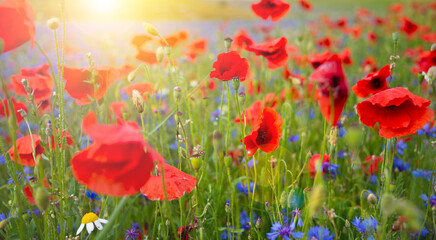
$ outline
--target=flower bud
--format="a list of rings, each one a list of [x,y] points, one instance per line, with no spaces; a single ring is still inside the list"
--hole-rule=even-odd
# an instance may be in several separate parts
[[[136,69],[132,71],[128,74],[127,80],[130,82],[132,82],[136,77],[137,71]]]
[[[168,218],[165,223],[166,226],[169,226],[170,224],[170,222]]]
[[[232,84],[235,91],[237,92],[240,86],[240,78],[238,77],[233,77],[232,80]]]
[[[142,23],[144,30],[145,28],[146,32],[153,36],[157,36],[159,35],[157,30],[153,25],[149,23],[144,22]]]
[[[47,20],[47,24],[48,28],[52,30],[56,30],[59,26],[59,19],[57,18],[51,18]]]
[[[262,222],[260,217],[259,216],[255,224],[256,229],[257,228],[260,229],[261,227]]]
[[[349,221],[347,219],[345,222],[345,226],[346,228],[350,228],[350,226],[351,226]]]
[[[21,109],[17,110],[18,114],[19,112],[20,114],[24,119],[27,115],[27,114],[25,110]]]
[[[266,211],[269,212],[271,209],[271,207],[268,201],[266,201],[265,204]]]
[[[421,83],[422,83],[425,78],[425,73],[424,72],[420,72],[419,74],[418,72],[418,82]]]
[[[30,94],[31,92],[31,90],[29,86],[28,81],[27,79],[23,78],[21,81],[24,88],[27,94]]]
[[[230,213],[231,209],[229,200],[226,201],[225,209],[226,213]]]
[[[394,32],[393,34],[392,32],[392,38],[394,42],[398,42],[399,38],[399,36],[398,32]]]
[[[336,146],[336,144],[338,137],[338,131],[337,127],[332,127],[330,133],[329,138],[329,142],[331,146]]]
[[[161,63],[163,61],[164,55],[164,49],[162,47],[158,47],[156,50],[156,58],[159,63]]]
[[[226,155],[225,157],[224,155],[224,162],[226,167],[230,167],[232,163],[232,157],[230,155]]]
[[[2,229],[6,227],[7,225],[7,220],[2,220],[0,223],[0,229]]]
[[[176,123],[182,122],[181,121],[183,114],[182,112],[178,112],[174,114],[174,116]]]
[[[177,87],[174,87],[173,92],[174,90],[173,95],[175,100],[177,104],[178,104],[181,99],[181,94],[182,90],[179,86],[175,86]]]
[[[198,171],[202,164],[202,159],[201,155],[193,155],[192,157],[191,155],[190,161],[191,159],[191,163],[194,169]]]
[[[377,197],[372,193],[368,195],[368,202],[373,205],[376,205],[377,203]]]
[[[224,44],[227,52],[228,52],[231,46],[233,40],[231,39],[233,38],[228,37],[224,39]]]
[[[43,187],[39,187],[36,192],[35,197],[35,202],[39,209],[44,211],[48,208],[49,204],[49,199],[50,195],[46,188]]]
[[[53,129],[50,119],[47,123],[46,128],[46,132],[47,136],[51,136],[53,133]]]
[[[246,96],[244,92],[240,92],[238,96],[240,104],[243,105],[245,104]]]
[[[145,107],[144,104],[144,100],[140,93],[135,88],[132,92],[132,100],[134,105],[138,112],[138,113],[142,113],[143,112]]]

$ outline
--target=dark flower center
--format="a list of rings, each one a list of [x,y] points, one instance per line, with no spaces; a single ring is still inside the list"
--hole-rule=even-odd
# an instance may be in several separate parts
[[[377,89],[378,88],[381,86],[381,80],[378,78],[373,78],[371,81],[372,86]]]
[[[332,75],[331,82],[331,87],[333,87],[333,88],[338,86],[340,82],[340,77],[336,75],[334,75],[333,77]]]

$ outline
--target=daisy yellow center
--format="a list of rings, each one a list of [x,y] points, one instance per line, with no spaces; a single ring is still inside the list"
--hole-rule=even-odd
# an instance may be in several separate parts
[[[98,221],[98,216],[94,213],[90,212],[90,213],[85,214],[82,219],[81,221],[83,225],[84,224],[91,223],[96,221],[97,219]]]

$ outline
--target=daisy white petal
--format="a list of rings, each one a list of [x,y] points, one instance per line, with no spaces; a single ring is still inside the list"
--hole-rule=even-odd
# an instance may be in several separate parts
[[[86,228],[88,232],[89,235],[94,229],[94,223],[88,223],[86,224]]]
[[[103,228],[103,227],[100,221],[98,220],[97,219],[94,223],[98,230],[102,230]]]
[[[99,218],[98,221],[100,221],[100,223],[106,224],[109,222],[107,220]]]
[[[77,231],[76,235],[79,235],[84,228],[85,224],[82,223]]]

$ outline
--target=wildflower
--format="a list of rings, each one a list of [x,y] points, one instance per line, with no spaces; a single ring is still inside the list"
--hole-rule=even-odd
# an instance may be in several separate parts
[[[312,240],[331,240],[334,238],[334,234],[330,235],[330,231],[327,228],[315,226],[309,229],[307,233],[307,239]]]
[[[280,38],[276,39],[260,44],[255,45],[251,45],[246,48],[247,51],[254,52],[257,56],[261,55],[266,58],[268,63],[267,66],[270,69],[276,69],[285,65],[288,60],[288,54],[286,50],[286,45],[288,41],[284,36]]]
[[[162,201],[166,199],[171,200],[177,199],[181,197],[186,193],[190,193],[195,187],[197,182],[196,178],[183,172],[172,166],[164,163],[161,163],[156,166],[158,175],[154,176],[152,175],[148,181],[141,188],[141,193],[151,200],[158,200]],[[162,167],[164,171],[164,178],[165,184],[166,194],[165,194],[162,181],[162,176],[160,175]]]
[[[424,202],[425,200],[424,206],[427,206],[427,204],[430,204],[431,208],[432,207],[436,205],[436,196],[434,195],[432,195],[429,199],[428,196],[425,194],[421,194],[420,197]]]
[[[142,239],[140,232],[135,231],[134,229],[127,229],[125,233],[124,240],[138,240]]]
[[[281,0],[261,0],[261,1],[257,3],[252,3],[251,8],[256,15],[260,17],[264,20],[266,20],[270,17],[273,22],[276,22],[286,15],[286,14],[290,9],[290,4]]]
[[[417,133],[419,135],[425,135],[431,138],[435,138],[436,136],[436,127],[433,122],[432,124],[428,123],[427,123],[424,127],[418,130]]]
[[[252,45],[254,42],[249,35],[244,29],[240,29],[234,38],[234,40],[232,46],[235,46],[238,50],[242,49],[246,49],[246,47]]]
[[[300,232],[294,232],[295,228],[295,225],[291,223],[290,225],[281,225],[280,223],[274,222],[271,228],[271,232],[269,233],[267,233],[267,238],[271,240],[274,240],[280,237],[284,239],[291,239],[290,237],[297,239],[302,238],[304,235],[304,233]]]
[[[393,170],[397,170],[401,172],[404,171],[408,171],[410,168],[410,164],[408,162],[404,162],[396,156],[394,156],[393,165],[392,171]]]
[[[107,224],[108,222],[107,220],[99,218],[98,217],[95,213],[91,212],[89,212],[82,217],[81,224],[78,230],[77,231],[76,235],[78,235],[81,233],[85,226],[86,224],[86,229],[89,235],[94,229],[94,225],[98,230],[102,230],[103,228],[102,224]]]
[[[409,37],[413,35],[418,29],[419,26],[406,17],[403,17],[402,21],[401,30],[402,31],[408,35]]]
[[[15,108],[15,115],[17,123],[19,123],[24,119],[18,111],[20,109],[22,109],[27,112],[27,108],[25,104],[20,102],[15,101],[15,100],[13,97],[11,100],[13,107],[14,110]],[[10,116],[9,111],[7,98],[2,101],[2,104],[0,101],[0,116],[4,117],[8,117]]]
[[[310,176],[313,178],[315,177],[317,170],[321,171],[323,173],[321,174],[330,173],[330,178],[335,178],[336,176],[340,174],[339,171],[339,165],[333,164],[329,162],[329,158],[330,156],[325,154],[323,158],[323,162],[321,164],[321,169],[317,169],[316,168],[317,163],[320,159],[321,155],[320,154],[316,154],[311,157],[311,158],[308,164],[308,167],[310,172]]]
[[[90,135],[94,141],[91,145],[77,153],[71,160],[72,170],[76,179],[91,190],[103,194],[114,196],[123,196],[136,194],[149,178],[153,165],[153,161],[164,161],[162,156],[153,149],[144,139],[142,135],[138,131],[138,129],[129,125],[104,125],[97,122],[96,114],[91,112],[84,117],[82,124],[83,133]]]
[[[312,5],[310,1],[306,0],[300,0],[298,1],[301,8],[306,11],[309,12],[312,10]]]
[[[364,98],[369,96],[370,95],[380,92],[389,88],[387,84],[387,79],[390,75],[390,66],[386,65],[377,72],[373,72],[369,74],[364,78],[358,81],[352,88],[353,92],[359,97]]]
[[[299,139],[300,138],[298,134],[293,135],[292,133],[290,137],[288,140],[288,142],[297,142]]]
[[[344,71],[343,70],[341,61],[337,55],[332,55],[312,73],[309,77],[311,79],[318,82],[318,87],[319,91],[318,96],[318,104],[320,108],[321,112],[324,117],[332,126],[336,126],[337,124],[348,97],[348,86]],[[333,106],[331,106],[331,97],[333,100]],[[333,113],[333,116],[330,115]]]
[[[28,87],[30,88],[32,93],[35,100],[36,106],[43,102],[50,99],[54,85],[53,81],[49,72],[49,68],[50,68],[48,64],[43,64],[33,68],[22,68],[19,74],[11,76],[12,83],[16,94],[27,97],[29,92],[25,88],[22,82],[23,78],[27,80]]]
[[[428,181],[430,181],[431,173],[431,171],[427,171],[422,169],[416,169],[418,170],[413,170],[412,173],[413,177],[418,178],[424,178]]]
[[[17,139],[16,144],[18,153],[18,157],[14,157],[14,146],[13,146],[7,151],[10,155],[12,160],[25,166],[29,166],[31,167],[35,166],[35,160],[33,156],[33,150],[35,150],[35,158],[38,158],[44,152],[44,148],[39,144],[41,140],[39,136],[33,134],[32,137],[29,135]],[[34,149],[32,147],[33,145]],[[33,144],[32,142],[33,139]]]
[[[364,238],[368,235],[368,239],[374,239],[374,237],[372,235],[374,231],[375,231],[377,227],[377,223],[378,223],[376,219],[372,217],[364,218],[362,221],[361,218],[356,216],[351,223],[352,223],[363,236]]]
[[[378,174],[378,165],[383,162],[383,157],[372,155],[370,156],[369,156],[364,160],[365,164],[362,164],[362,172],[368,175]]]
[[[298,209],[297,209],[290,211],[290,215],[289,218],[287,217],[288,215],[286,211],[284,215],[283,216],[283,222],[286,223],[293,223],[295,219],[296,218],[297,218],[297,222],[296,222],[298,227],[302,227],[304,223],[302,218],[301,217],[302,211]]]
[[[400,137],[413,134],[433,119],[435,113],[428,107],[432,101],[414,95],[406,89],[401,87],[391,89],[388,89],[378,93],[358,104],[356,108],[362,123],[363,124],[369,127],[374,127],[377,122],[379,123],[379,133],[381,137],[389,139],[395,137]]]
[[[239,181],[236,185],[236,187],[238,190],[246,195],[248,195],[248,184],[245,184],[245,186],[240,182]],[[254,182],[250,182],[249,184],[250,188],[250,192],[253,193],[254,189]]]
[[[251,223],[252,222],[256,222],[254,221],[257,217],[256,213],[253,213],[253,221],[250,221],[250,217],[248,216],[246,211],[244,209],[240,214],[240,219],[241,229],[248,231],[250,229]]]
[[[88,189],[85,193],[86,196],[91,199],[95,200],[99,200],[101,198],[94,192],[89,190]]]
[[[12,0],[5,0],[0,2],[0,22],[9,24],[3,24],[0,28],[0,39],[2,39],[4,44],[3,49],[0,53],[4,53],[16,48],[22,45],[30,40],[33,46],[35,32],[34,15],[34,11],[30,3],[24,0],[20,1]]]
[[[413,237],[415,239],[419,238],[418,237],[418,236],[425,237],[429,232],[425,226],[421,229],[422,230],[415,232],[417,233],[410,233],[411,237]]]
[[[253,128],[250,134],[244,138],[244,143],[247,149],[247,156],[253,156],[259,148],[263,151],[268,153],[273,151],[278,148],[281,135],[281,129],[283,121],[280,115],[272,108],[266,107],[258,118],[256,122],[253,126]]]
[[[140,82],[142,83],[135,83],[123,88],[122,91],[126,93],[131,98],[133,98],[133,90],[134,90],[138,91],[139,95],[140,96],[144,99],[142,100],[147,100],[147,94],[153,95],[153,91],[154,85],[151,83],[144,83]]]
[[[231,80],[236,77],[238,77],[240,81],[244,81],[246,77],[249,67],[248,62],[246,58],[241,58],[239,54],[235,51],[230,51],[232,52],[218,54],[217,60],[213,64],[214,70],[210,72],[210,77],[219,79],[223,81],[227,81]]]
[[[247,160],[249,161],[245,164],[245,159],[244,157],[240,163],[243,168],[247,167],[250,168],[254,167],[258,162],[257,160],[253,158],[251,160]]]

